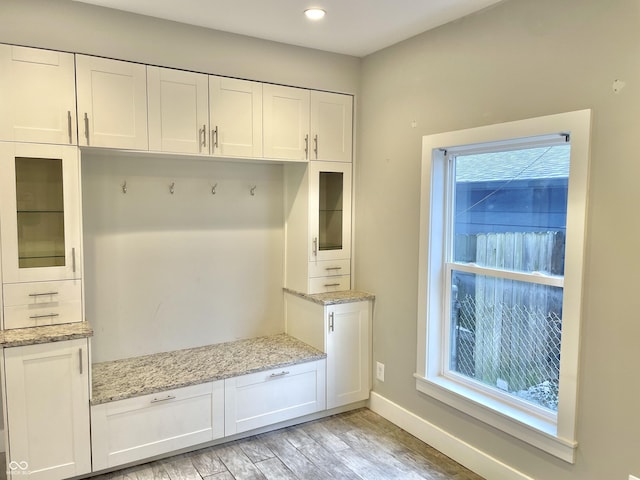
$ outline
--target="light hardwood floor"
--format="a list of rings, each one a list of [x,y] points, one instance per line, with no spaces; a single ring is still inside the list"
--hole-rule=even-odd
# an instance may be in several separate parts
[[[248,480],[260,479],[277,480],[361,479],[370,480],[404,479],[449,480],[482,480],[482,478],[366,408],[354,411],[212,447],[127,469],[92,477],[96,480]]]

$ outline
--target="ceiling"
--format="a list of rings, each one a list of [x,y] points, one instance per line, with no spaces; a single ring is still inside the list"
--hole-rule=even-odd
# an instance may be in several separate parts
[[[425,31],[478,11],[503,0],[74,0],[91,4],[223,31],[241,34],[268,40],[360,57],[364,56]],[[324,19],[313,22],[304,18],[303,11],[312,6],[324,9],[327,13]]]

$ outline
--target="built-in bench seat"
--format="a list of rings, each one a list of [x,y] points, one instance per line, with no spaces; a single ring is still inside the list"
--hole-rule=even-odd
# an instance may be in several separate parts
[[[325,354],[288,335],[276,335],[94,364],[92,368],[91,428],[93,470],[98,471],[135,462],[324,410],[326,406],[326,385]]]

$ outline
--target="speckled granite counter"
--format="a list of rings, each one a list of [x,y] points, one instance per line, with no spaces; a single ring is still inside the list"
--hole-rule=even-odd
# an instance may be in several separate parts
[[[4,348],[70,340],[81,338],[85,338],[93,336],[93,330],[87,321],[56,325],[4,330],[0,331],[0,347]]]
[[[348,303],[366,300],[375,300],[375,295],[366,292],[351,290],[325,293],[315,294],[306,294],[288,288],[284,288],[285,292],[295,295],[321,305],[328,305]]]
[[[313,348],[298,340],[285,334],[262,337],[201,347],[94,364],[92,368],[92,405],[203,383],[270,369],[283,367],[326,358],[326,354]]]

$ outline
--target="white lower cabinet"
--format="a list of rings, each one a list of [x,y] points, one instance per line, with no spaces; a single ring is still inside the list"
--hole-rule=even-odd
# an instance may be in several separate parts
[[[370,386],[370,362],[371,300],[363,300],[337,304],[325,305],[319,304],[289,293],[285,293],[285,312],[287,333],[320,350],[327,354],[327,378],[326,382],[327,394],[326,408],[328,409],[346,405],[369,398]]]
[[[151,457],[213,440],[224,436],[224,380],[216,381],[98,405],[91,407],[93,470],[97,471]]]
[[[225,432],[227,436],[251,430],[320,411],[326,409],[325,392],[325,359],[271,370],[264,371],[232,378],[225,380]]]
[[[56,480],[85,474],[91,471],[89,411],[88,339],[79,339],[51,343],[5,348],[3,354],[3,367],[5,408],[8,434],[7,457],[8,477],[13,480],[27,476],[35,480]]]

